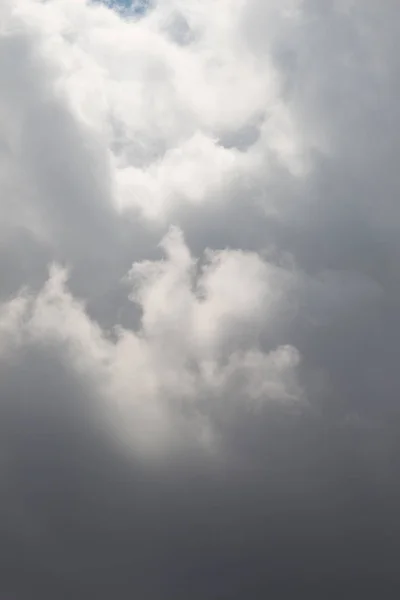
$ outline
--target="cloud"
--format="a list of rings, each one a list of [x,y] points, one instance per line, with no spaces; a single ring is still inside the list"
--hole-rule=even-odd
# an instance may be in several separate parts
[[[372,597],[398,585],[398,384],[397,366],[399,286],[398,145],[398,4],[351,0],[222,1],[160,0],[139,13],[83,0],[4,0],[0,8],[0,189],[0,413],[1,443],[0,559],[5,575],[0,590],[15,598],[121,597],[172,598],[235,598],[270,594],[284,597],[322,595],[327,589]]]
[[[191,257],[178,230],[172,230],[162,242],[168,259],[164,261],[134,263],[128,277],[134,290],[131,297],[139,306],[142,314],[140,329],[133,331],[118,327],[108,333],[86,315],[84,303],[75,300],[66,287],[66,272],[53,265],[44,288],[35,297],[25,291],[2,306],[0,324],[3,357],[12,364],[25,348],[54,348],[77,376],[90,381],[103,405],[99,404],[99,412],[108,408],[121,414],[128,421],[129,443],[135,445],[138,437],[149,447],[160,447],[166,452],[164,436],[179,439],[182,433],[178,424],[182,417],[196,428],[190,434],[200,438],[209,429],[212,436],[214,410],[224,410],[223,402],[231,395],[230,403],[261,404],[271,401],[295,401],[301,399],[301,391],[296,381],[296,369],[299,362],[298,352],[287,344],[264,353],[257,341],[260,329],[268,330],[267,314],[271,318],[280,311],[276,305],[280,298],[271,288],[273,281],[285,276],[261,261],[258,255],[229,251],[210,256],[195,277],[196,263]],[[119,422],[119,429],[127,427]]]

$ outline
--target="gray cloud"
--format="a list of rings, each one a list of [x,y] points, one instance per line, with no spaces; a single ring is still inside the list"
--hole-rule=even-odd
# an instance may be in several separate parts
[[[0,428],[1,460],[0,542],[1,592],[13,598],[169,598],[316,597],[330,592],[347,597],[389,595],[398,585],[399,520],[397,375],[399,218],[398,211],[398,4],[351,0],[225,3],[162,1],[139,19],[130,20],[101,5],[68,1],[5,0],[0,10],[0,187],[1,191],[0,258]]]

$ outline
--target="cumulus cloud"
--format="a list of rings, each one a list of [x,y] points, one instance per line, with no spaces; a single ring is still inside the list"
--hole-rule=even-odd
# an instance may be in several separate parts
[[[277,311],[278,294],[271,289],[275,280],[280,283],[283,275],[261,261],[258,255],[229,251],[210,256],[195,279],[196,262],[192,259],[178,229],[172,230],[163,242],[168,260],[134,264],[127,278],[133,287],[131,299],[139,305],[142,314],[140,327],[137,332],[118,327],[111,331],[105,331],[86,314],[84,304],[73,298],[66,287],[66,272],[55,266],[51,269],[48,280],[36,297],[24,292],[2,305],[0,324],[2,346],[1,351],[6,362],[12,361],[25,347],[55,348],[75,373],[92,381],[100,401],[99,412],[112,409],[128,420],[129,443],[138,443],[165,448],[165,434],[179,442],[183,434],[176,420],[182,417],[202,427],[191,432],[200,441],[207,425],[212,430],[212,416],[217,404],[229,401],[247,404],[275,401],[296,401],[302,397],[296,378],[296,368],[299,362],[298,352],[291,346],[281,346],[269,352],[263,352],[257,340],[261,329],[268,329],[268,321]]]
[[[398,400],[397,351],[399,233],[397,156],[399,113],[396,103],[399,76],[397,3],[354,0],[225,0],[221,1],[165,0],[127,7],[84,0],[3,0],[0,10],[0,276],[0,355],[1,533],[2,593],[17,598],[195,598],[229,598],[326,594],[328,589],[346,595],[387,593],[398,583],[396,559],[400,542],[397,513]]]

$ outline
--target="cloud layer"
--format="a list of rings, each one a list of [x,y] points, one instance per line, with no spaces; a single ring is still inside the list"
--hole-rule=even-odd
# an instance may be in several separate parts
[[[15,599],[64,598],[233,599],[247,597],[318,597],[330,590],[348,597],[372,597],[396,589],[400,537],[398,513],[399,380],[397,367],[400,236],[398,157],[400,116],[396,101],[399,77],[399,8],[389,0],[382,7],[369,0],[202,0],[159,0],[140,11],[80,0],[3,0],[0,9],[0,279],[0,390],[1,498],[0,505],[2,593]]]

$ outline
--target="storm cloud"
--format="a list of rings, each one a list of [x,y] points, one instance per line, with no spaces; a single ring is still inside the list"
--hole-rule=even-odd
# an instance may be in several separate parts
[[[361,0],[164,0],[126,7],[82,0],[3,0],[0,7],[0,533],[0,593],[15,599],[169,599],[316,598],[330,593],[348,598],[387,596],[398,588],[400,423],[398,357],[400,289],[399,129],[400,9],[397,2]]]

